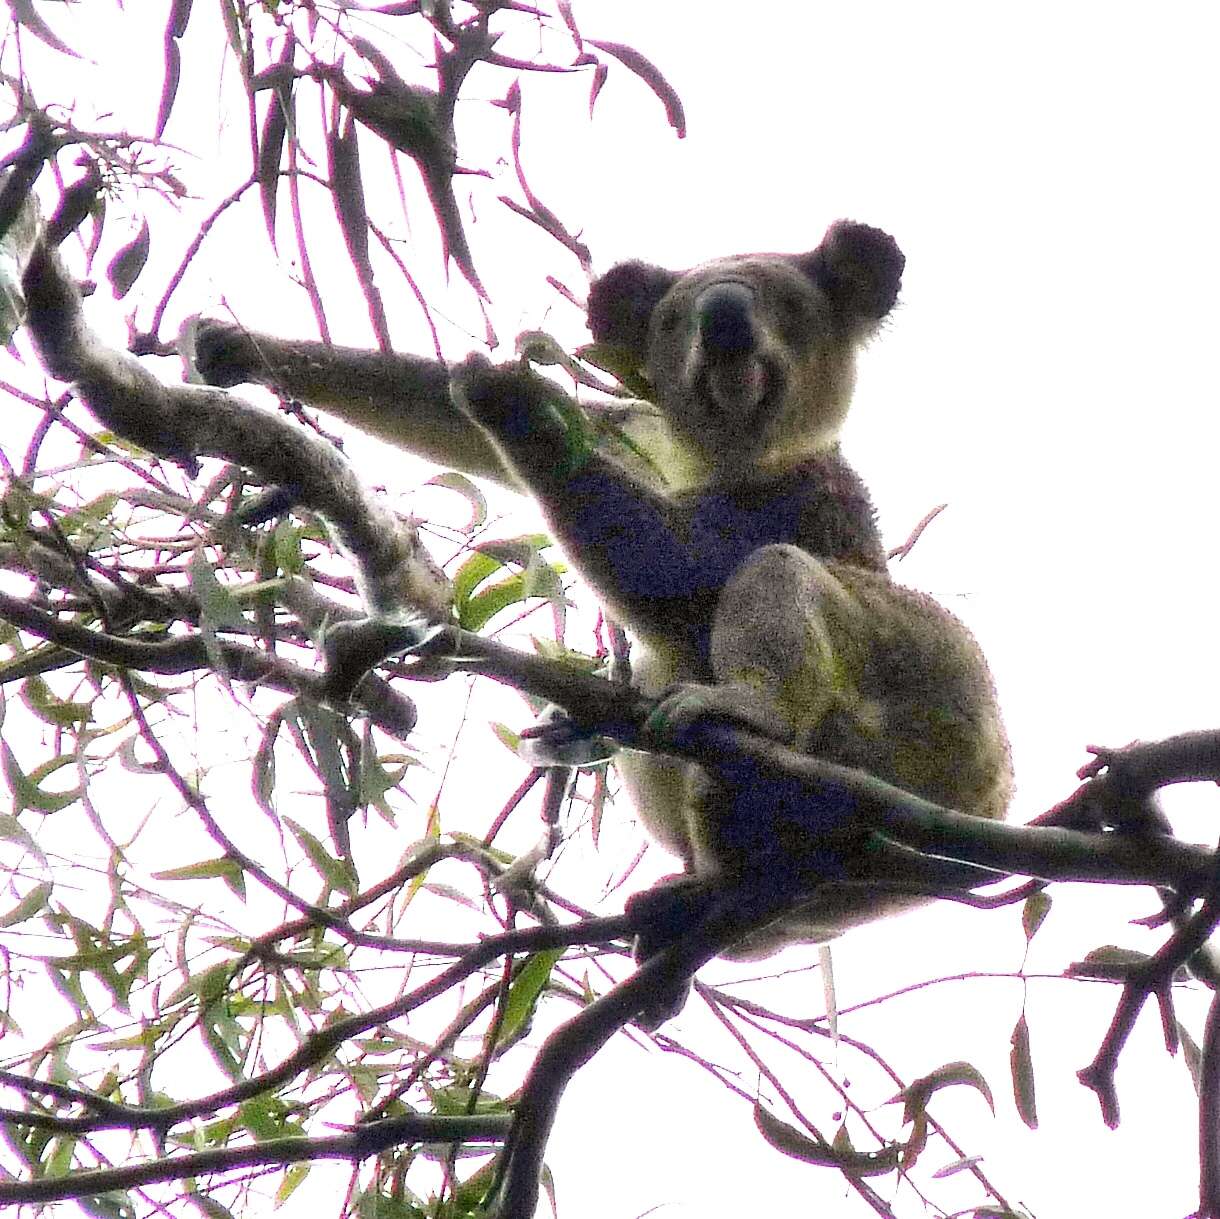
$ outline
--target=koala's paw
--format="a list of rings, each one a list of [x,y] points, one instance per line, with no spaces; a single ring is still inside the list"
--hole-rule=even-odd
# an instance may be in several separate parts
[[[451,396],[457,408],[474,421],[492,430],[498,430],[518,424],[525,426],[538,407],[538,395],[534,377],[518,363],[494,365],[483,355],[474,353],[450,369]]]
[[[749,687],[741,685],[711,685],[686,683],[670,688],[663,696],[644,724],[644,743],[664,744],[684,741],[703,724],[710,722],[745,728],[784,743],[790,743],[793,735],[791,726],[779,709]]]
[[[650,889],[632,897],[626,904],[626,913],[634,919],[637,931],[633,954],[637,963],[644,963],[690,930],[705,911],[712,892],[705,882],[687,873],[666,876]],[[652,1031],[680,1013],[691,990],[690,978],[683,978],[669,986],[659,987],[637,1019],[637,1024]]]
[[[188,354],[188,362],[193,372],[206,384],[222,387],[230,387],[248,380],[252,358],[257,358],[258,353],[246,331],[234,325],[213,319],[197,319],[184,328],[178,342]]]
[[[522,732],[518,750],[519,755],[531,766],[560,766],[579,767],[596,765],[606,761],[617,751],[617,744],[609,738],[583,730],[559,708],[551,704],[540,714],[536,723]]]
[[[662,878],[651,888],[629,898],[624,909],[634,923],[636,934],[633,956],[637,963],[642,963],[687,932],[703,914],[713,893],[707,882],[689,873],[677,873]]]

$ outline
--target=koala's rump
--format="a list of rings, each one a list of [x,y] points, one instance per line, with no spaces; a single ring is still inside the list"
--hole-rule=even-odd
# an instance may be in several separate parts
[[[990,676],[975,640],[960,621],[928,596],[892,583],[885,574],[799,556],[817,576],[820,598],[806,601],[810,632],[830,641],[833,658],[796,673],[797,682],[833,684],[833,692],[806,690],[805,704],[822,708],[815,722],[804,721],[795,744],[806,752],[863,770],[947,807],[988,819],[1003,816],[1011,791],[1010,758]],[[775,804],[761,788],[735,786],[713,777],[706,768],[632,751],[620,756],[626,785],[648,831],[699,875],[720,875],[749,883],[783,882],[811,892],[811,902],[733,948],[731,957],[763,956],[790,942],[827,940],[850,926],[900,911],[920,900],[864,884],[926,878],[894,864],[893,857],[852,850],[850,833],[820,851],[815,844],[829,814],[813,800]],[[646,648],[637,665],[637,683],[654,695],[677,680],[707,680],[672,654]],[[834,607],[824,598],[828,579],[835,587]],[[795,723],[804,719],[798,708],[788,708]]]

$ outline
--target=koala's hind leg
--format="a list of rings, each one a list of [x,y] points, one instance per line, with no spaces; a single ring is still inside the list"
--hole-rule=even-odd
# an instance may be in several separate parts
[[[668,728],[679,730],[703,716],[733,721],[804,751],[818,752],[829,729],[872,735],[876,713],[860,692],[862,672],[869,649],[870,624],[857,599],[827,565],[792,545],[768,545],[754,552],[731,577],[721,595],[712,626],[709,661],[715,684],[679,688],[658,709]],[[685,817],[691,862],[696,875],[778,879],[792,869],[812,877],[821,876],[821,852],[810,847],[811,836],[835,825],[837,814],[829,807],[812,808],[799,787],[759,772],[749,760],[708,759],[707,765],[689,770]]]
[[[867,772],[946,807],[982,817],[1003,817],[1011,789],[1011,763],[989,671],[967,628],[929,597],[891,582],[885,574],[820,560],[792,546],[761,547],[732,577],[718,604],[711,640],[711,665],[719,692],[739,690],[777,710],[791,726],[794,748]],[[891,889],[908,877],[921,888],[926,877],[853,848],[831,793],[814,799],[759,784],[735,783],[722,767],[708,766],[691,786],[688,820],[696,871],[749,875],[753,883],[771,873],[802,888],[837,880],[885,882],[889,895],[830,885],[782,938],[818,939],[902,905]],[[833,860],[816,844],[829,829],[842,849]]]
[[[843,714],[858,720],[866,732],[875,717],[860,696],[860,680],[866,660],[868,624],[859,602],[823,562],[793,545],[767,545],[754,552],[734,573],[720,596],[711,634],[710,665],[719,688],[748,690],[784,717],[794,746],[803,749],[829,715]]]

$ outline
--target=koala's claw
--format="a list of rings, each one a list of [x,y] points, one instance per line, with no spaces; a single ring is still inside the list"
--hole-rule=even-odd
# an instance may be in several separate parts
[[[560,708],[552,705],[544,709],[535,724],[522,731],[517,753],[531,766],[560,766],[579,767],[596,765],[607,761],[617,750],[617,744],[611,739],[581,728]]]

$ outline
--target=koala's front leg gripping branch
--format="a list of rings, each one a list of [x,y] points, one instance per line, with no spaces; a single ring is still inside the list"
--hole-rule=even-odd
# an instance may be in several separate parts
[[[451,390],[456,407],[485,432],[506,459],[506,463],[529,488],[544,494],[548,485],[564,485],[592,458],[594,446],[589,426],[578,406],[557,386],[533,372],[523,362],[495,365],[476,353],[451,369]]]
[[[197,319],[185,326],[177,341],[194,374],[210,385],[228,387],[247,382],[264,385],[284,398],[298,401],[334,414],[368,433],[440,465],[513,487],[513,477],[484,433],[455,410],[450,395],[449,372],[441,360],[299,340],[286,340],[213,319]]]

